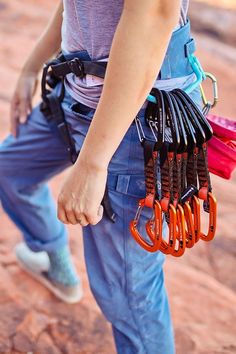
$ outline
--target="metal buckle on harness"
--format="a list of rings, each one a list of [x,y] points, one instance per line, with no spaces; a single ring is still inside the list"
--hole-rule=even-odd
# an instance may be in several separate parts
[[[83,63],[79,58],[75,58],[72,60],[67,62],[69,67],[70,67],[71,72],[72,72],[77,76],[80,78],[83,78],[85,76]]]

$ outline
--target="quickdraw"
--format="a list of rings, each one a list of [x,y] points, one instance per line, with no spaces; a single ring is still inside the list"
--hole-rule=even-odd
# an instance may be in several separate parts
[[[158,250],[160,246],[162,238],[162,213],[161,206],[156,197],[157,168],[158,152],[158,147],[161,146],[150,141],[146,138],[140,121],[138,117],[136,117],[135,121],[140,141],[143,147],[144,155],[145,185],[146,183],[146,197],[140,200],[138,208],[136,215],[134,219],[130,225],[131,232],[137,242],[145,249],[150,252],[154,252]],[[138,229],[138,225],[139,221],[142,211],[145,207],[153,210],[153,216],[148,222],[146,226],[148,237],[149,235],[149,240],[145,240],[140,233]]]
[[[169,254],[175,257],[181,257],[187,249],[191,248],[200,240],[209,241],[214,238],[216,230],[217,203],[212,191],[207,159],[207,144],[213,134],[212,129],[204,114],[184,90],[176,89],[169,92],[153,88],[150,94],[152,100],[148,103],[145,113],[145,123],[150,128],[154,138],[152,142],[146,139],[141,121],[137,116],[135,120],[140,141],[144,151],[146,191],[146,197],[139,202],[137,214],[130,224],[130,231],[137,242],[146,250],[151,252],[160,251],[165,254]],[[151,218],[145,221],[144,235],[139,232],[137,226],[140,221],[141,214],[144,207],[151,209]],[[203,203],[203,211],[209,214],[209,223],[207,233],[203,232],[201,228],[201,199]],[[161,194],[157,189],[157,175],[155,171],[160,164],[161,174]],[[162,234],[162,226],[163,216],[168,224],[168,233],[167,240]],[[216,86],[212,76],[208,75],[214,82],[214,103],[218,99]],[[211,103],[205,101],[204,112],[207,112]]]

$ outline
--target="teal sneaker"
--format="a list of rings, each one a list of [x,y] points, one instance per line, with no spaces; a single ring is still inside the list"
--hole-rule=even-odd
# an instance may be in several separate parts
[[[49,275],[50,275],[50,259],[47,252],[34,252],[30,250],[26,244],[22,242],[16,245],[15,250],[16,257],[19,265],[22,269],[52,292],[56,297],[65,302],[71,304],[78,303],[82,299],[83,293],[81,282],[79,280],[76,284],[70,285],[65,285],[62,283],[51,279]]]

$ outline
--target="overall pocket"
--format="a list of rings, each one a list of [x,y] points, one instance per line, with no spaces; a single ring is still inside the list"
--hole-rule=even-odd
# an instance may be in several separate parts
[[[95,112],[95,110],[91,108],[80,103],[74,101],[67,109],[65,112],[65,116],[71,136],[75,144],[77,152],[78,151],[80,151],[82,147],[83,143],[88,131],[93,117]]]

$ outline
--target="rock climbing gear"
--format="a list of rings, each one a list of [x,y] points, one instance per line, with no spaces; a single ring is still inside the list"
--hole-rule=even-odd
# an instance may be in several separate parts
[[[135,120],[136,125],[139,136],[140,142],[143,145],[144,157],[145,183],[146,187],[146,197],[140,200],[138,206],[137,212],[134,219],[131,223],[130,227],[132,234],[137,242],[145,249],[150,252],[154,252],[158,250],[160,246],[161,242],[162,232],[162,213],[161,206],[156,197],[157,169],[158,149],[156,144],[150,141],[146,138],[139,119],[137,116]],[[138,225],[143,208],[148,208],[154,211],[151,219],[148,222],[146,226],[147,234],[149,236],[149,240],[144,239],[140,233],[138,229]]]
[[[151,99],[147,106],[145,114],[145,122],[150,129],[154,137],[153,141],[148,143],[151,147],[150,158],[155,151],[155,163],[151,163],[152,175],[156,175],[154,170],[160,163],[161,177],[161,196],[154,184],[157,178],[151,179],[151,202],[147,206],[153,210],[150,219],[146,221],[145,235],[138,232],[136,227],[141,215],[141,208],[148,203],[143,198],[139,203],[137,214],[130,224],[130,231],[137,242],[146,250],[153,252],[159,250],[165,254],[169,254],[175,257],[181,257],[187,249],[191,248],[200,240],[209,241],[214,239],[216,228],[217,203],[212,191],[207,159],[207,145],[213,134],[211,126],[202,112],[185,91],[179,89],[175,89],[169,92],[153,88],[150,94]],[[137,116],[136,123],[139,138],[144,150],[144,159],[146,154],[145,147],[146,140],[141,121]],[[201,230],[201,199],[203,203],[203,211],[209,214],[209,225],[206,234]],[[160,225],[163,214],[169,227],[168,240],[163,237]],[[150,176],[145,174],[146,187],[150,180]],[[144,164],[146,170],[147,162]]]
[[[214,134],[208,145],[208,159],[209,171],[221,177],[226,179],[230,179],[233,171],[236,167],[236,121],[228,118],[210,114],[208,114],[207,118],[211,125],[213,129]]]
[[[81,77],[87,73],[96,73],[96,75],[104,75],[105,71],[104,65],[88,62],[88,65],[84,65],[80,59],[76,58],[72,55],[72,60],[69,55],[68,62],[64,55],[60,54],[58,57],[49,62],[44,65],[41,83],[41,90],[42,102],[40,106],[41,111],[44,115],[52,128],[57,129],[64,143],[70,159],[73,165],[76,161],[79,153],[76,149],[72,139],[65,119],[64,112],[61,105],[65,93],[64,82],[65,75],[72,72]],[[107,187],[106,188],[102,203],[106,216],[113,222],[115,222],[116,216],[111,206]],[[55,91],[55,86],[60,85],[60,91],[58,95]]]
[[[230,179],[232,173],[236,167],[236,124],[235,120],[228,118],[216,115],[208,114],[210,108],[214,107],[218,100],[217,79],[212,75],[206,72],[206,77],[210,78],[213,84],[213,101],[207,100],[203,87],[203,85],[200,86],[202,98],[204,105],[203,111],[206,116],[207,113],[207,118],[213,129],[213,136],[208,145],[208,161],[209,171],[221,177],[226,179]]]
[[[140,142],[143,148],[146,191],[146,196],[139,201],[137,213],[130,225],[131,232],[136,241],[146,250],[152,252],[160,250],[164,253],[179,257],[189,248],[193,247],[199,239],[208,240],[214,238],[216,221],[216,202],[212,193],[207,166],[207,143],[212,135],[211,127],[204,115],[218,100],[216,80],[211,74],[204,72],[198,60],[195,56],[195,42],[190,36],[190,25],[189,20],[186,25],[173,33],[162,67],[158,75],[158,79],[166,79],[195,73],[196,80],[184,91],[176,89],[170,92],[163,91],[153,88],[147,98],[147,106],[145,116],[147,125],[152,132],[153,140],[146,137],[138,115],[135,120]],[[82,79],[89,75],[104,78],[107,65],[107,61],[92,60],[86,51],[80,51],[72,53],[62,53],[44,66],[42,81],[42,100],[41,109],[50,124],[57,128],[64,142],[72,163],[76,161],[78,155],[69,132],[61,105],[65,93],[64,80],[68,74],[72,74]],[[197,87],[205,78],[210,78],[214,85],[214,103],[209,102],[205,99],[205,105],[203,114],[190,98],[188,94]],[[200,208],[200,199],[204,200],[204,210],[209,213],[209,227],[206,235],[201,231]],[[104,210],[111,221],[115,222],[115,215],[109,201],[108,190],[106,189],[103,201]],[[162,234],[162,227],[163,215],[169,226],[168,240],[165,240]],[[151,212],[151,216],[146,218],[145,229],[145,236],[141,230],[140,219],[146,216],[145,209]],[[158,167],[160,171],[162,188],[161,194],[157,189],[157,171]],[[56,94],[54,88],[60,86],[60,92]],[[176,54],[178,55],[178,69],[175,64]]]
[[[205,79],[209,78],[211,80],[213,89],[213,101],[211,101],[207,100],[202,84],[200,85],[200,89],[204,106],[203,108],[203,112],[205,116],[208,114],[211,109],[215,107],[218,102],[218,91],[217,80],[215,77],[215,76],[208,72],[206,72],[205,75]]]
[[[107,62],[102,60],[92,60],[86,49],[81,51],[68,53],[62,52],[54,59],[45,64],[43,71],[41,86],[42,92],[42,99],[41,110],[52,127],[57,129],[64,143],[70,159],[73,163],[77,160],[78,153],[76,150],[67,125],[61,105],[65,93],[64,82],[67,75],[74,75],[81,79],[86,78],[87,74],[104,79],[106,71]],[[191,75],[194,71],[187,58],[195,52],[195,42],[190,35],[190,20],[185,25],[173,33],[160,71],[157,78],[162,79],[175,78],[185,75]],[[103,203],[105,212],[111,221],[115,222],[116,216],[109,201],[108,191],[106,187]],[[179,62],[178,66],[175,65],[176,55],[177,52]],[[60,86],[60,92],[56,93],[54,88]]]

